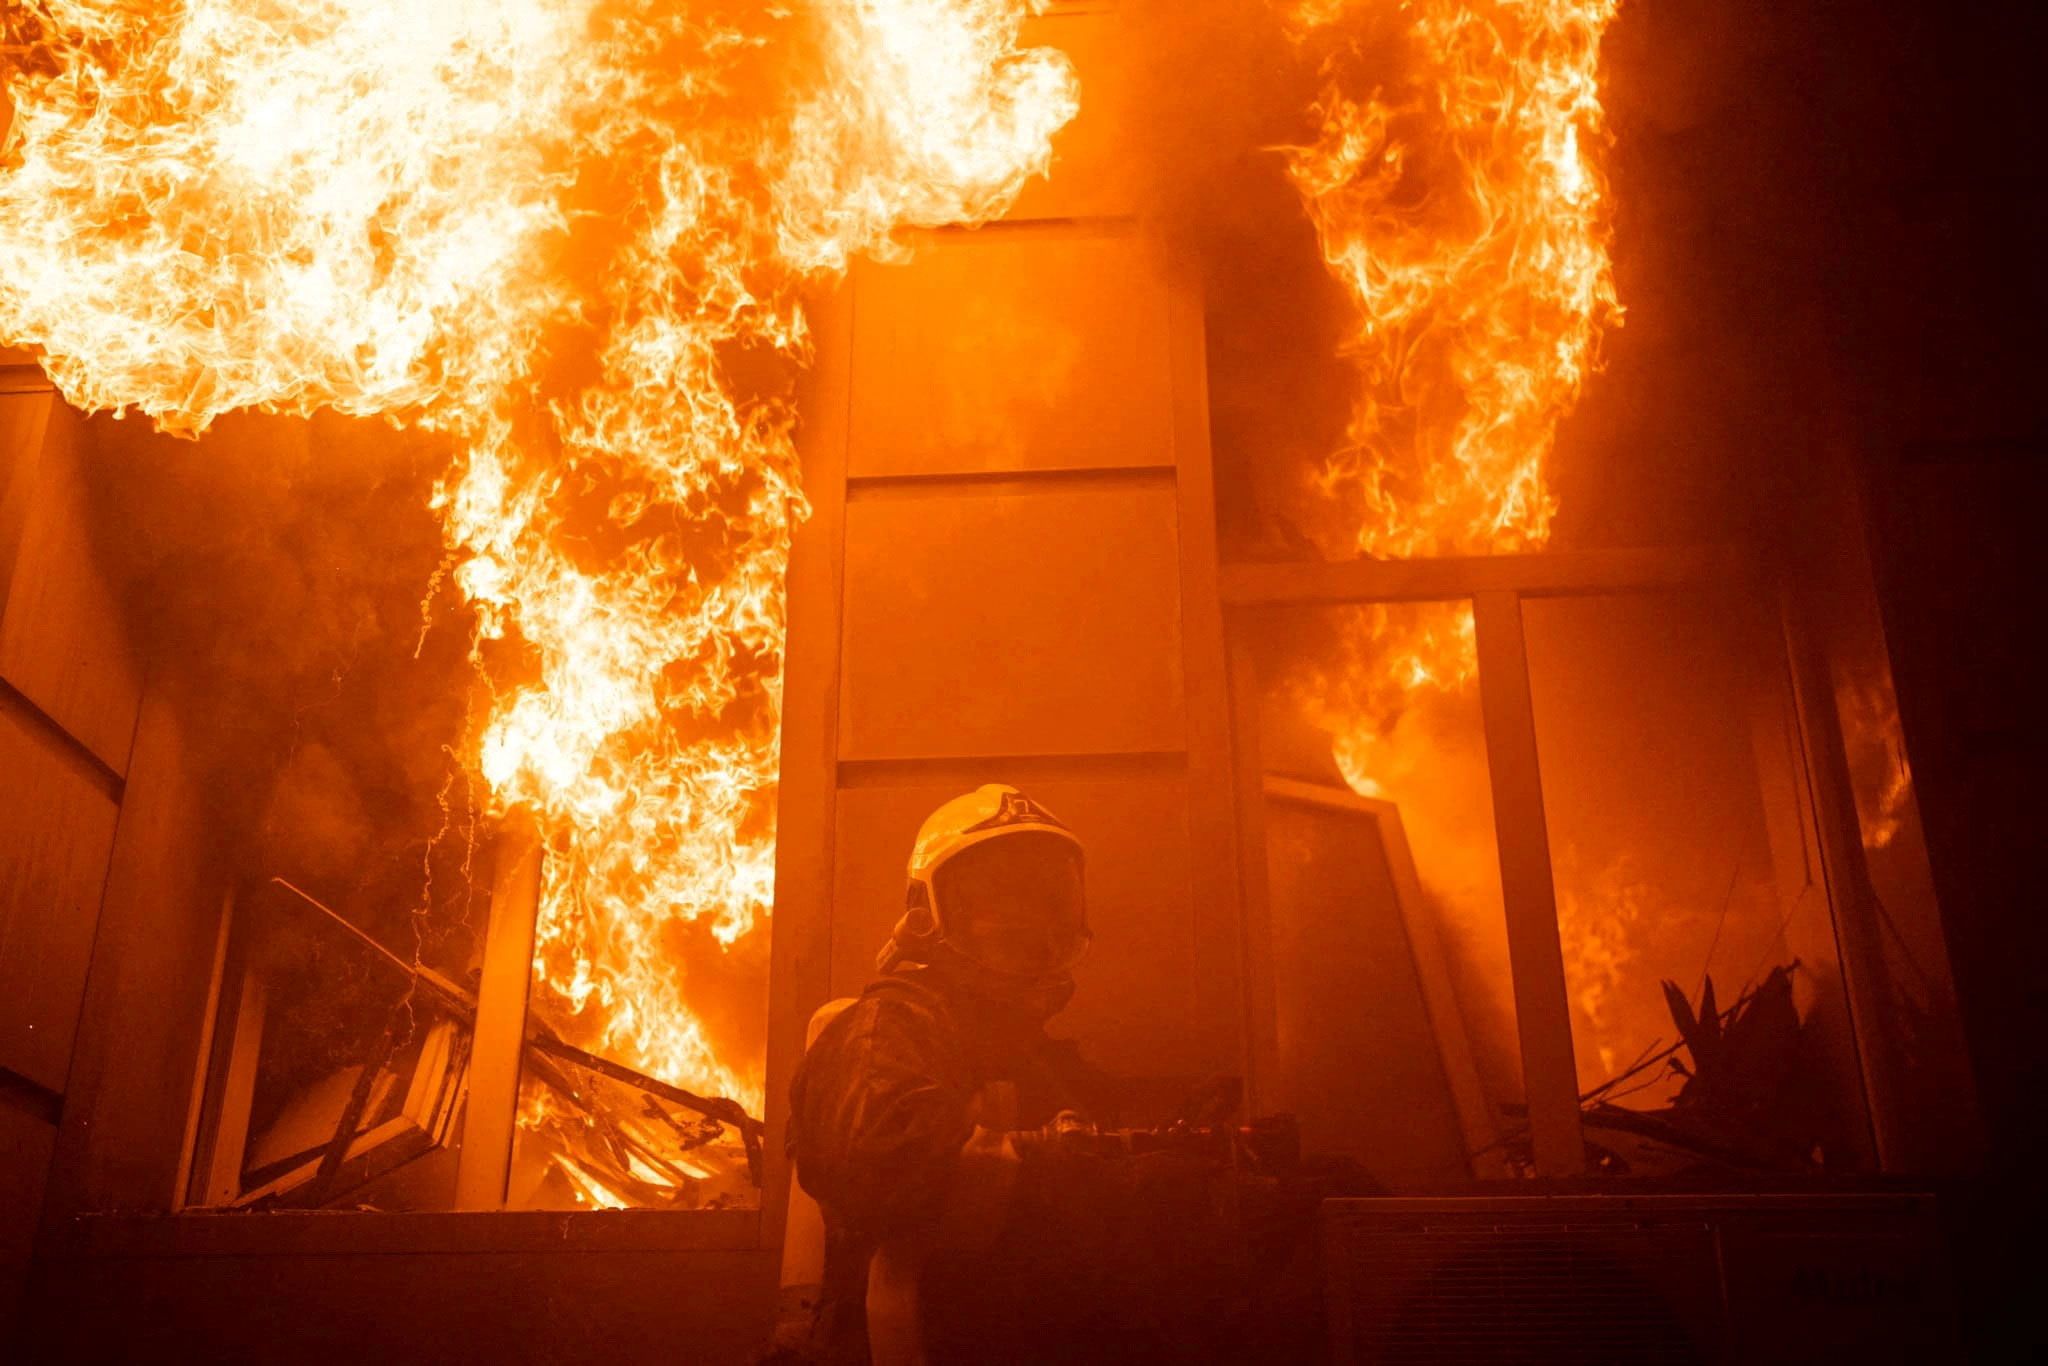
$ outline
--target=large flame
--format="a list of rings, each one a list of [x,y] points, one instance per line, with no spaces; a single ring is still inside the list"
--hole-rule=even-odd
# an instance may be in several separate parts
[[[1328,42],[1318,140],[1290,152],[1289,169],[1318,231],[1327,263],[1357,302],[1358,322],[1348,348],[1362,380],[1344,448],[1319,471],[1320,488],[1335,505],[1316,528],[1330,553],[1399,556],[1490,553],[1536,548],[1547,540],[1556,506],[1543,472],[1558,422],[1576,401],[1601,325],[1617,315],[1607,248],[1608,218],[1603,179],[1585,151],[1602,130],[1597,78],[1599,40],[1619,0],[1428,0],[1398,7],[1400,33],[1365,44],[1350,30],[1385,18],[1389,8],[1368,0],[1309,0],[1294,16],[1306,40]]]
[[[1332,558],[1467,555],[1536,550],[1548,541],[1557,505],[1545,474],[1559,421],[1572,409],[1595,357],[1600,328],[1619,319],[1608,254],[1609,210],[1603,175],[1589,153],[1603,138],[1598,78],[1600,40],[1619,0],[1296,0],[1286,15],[1299,42],[1322,61],[1317,137],[1288,151],[1288,170],[1316,228],[1327,265],[1357,307],[1347,351],[1360,379],[1344,446],[1319,467],[1303,501],[1303,526]],[[1358,791],[1400,799],[1412,828],[1471,829],[1449,810],[1485,809],[1487,795],[1426,760],[1423,748],[1440,746],[1444,725],[1422,717],[1429,709],[1469,709],[1477,670],[1470,608],[1462,603],[1439,608],[1361,609],[1348,624],[1343,667],[1303,681],[1305,711],[1330,734],[1339,770]],[[1470,863],[1482,849],[1426,849],[1417,842],[1424,869]],[[1588,957],[1593,941],[1566,920],[1567,952]]]
[[[1075,81],[1063,56],[1017,46],[1032,0],[814,0],[807,8],[677,5],[635,0],[33,0],[9,9],[4,50],[17,114],[0,186],[0,342],[34,346],[69,400],[87,409],[140,410],[167,431],[192,435],[235,408],[376,415],[449,434],[460,454],[435,496],[494,693],[473,757],[501,805],[535,811],[550,847],[535,963],[541,1009],[580,1041],[668,1081],[760,1104],[759,1059],[724,1054],[694,1011],[678,932],[698,922],[729,947],[753,933],[770,910],[786,565],[792,528],[804,513],[784,378],[765,361],[805,359],[809,343],[797,291],[863,253],[896,255],[899,228],[983,220],[1005,210],[1076,109]]]

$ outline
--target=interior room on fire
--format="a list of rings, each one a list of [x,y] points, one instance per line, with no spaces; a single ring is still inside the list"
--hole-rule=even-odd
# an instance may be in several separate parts
[[[2039,1177],[2043,930],[2017,880],[2040,740],[2021,523],[2040,502],[2041,166],[2022,92],[2038,19],[1873,7],[1671,0],[14,0],[0,17],[0,1354],[26,1361],[640,1361],[1944,1362],[2026,1360]]]

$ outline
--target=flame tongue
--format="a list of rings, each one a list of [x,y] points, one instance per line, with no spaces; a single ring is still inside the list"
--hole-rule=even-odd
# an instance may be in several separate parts
[[[1581,147],[1600,130],[1596,52],[1617,0],[1500,0],[1472,5],[1435,0],[1389,8],[1363,0],[1316,0],[1292,15],[1301,40],[1326,50],[1318,139],[1289,153],[1289,171],[1315,223],[1328,265],[1356,301],[1359,322],[1348,347],[1362,381],[1345,448],[1320,471],[1314,531],[1331,554],[1397,556],[1487,553],[1537,548],[1547,540],[1555,507],[1543,472],[1558,422],[1576,400],[1601,323],[1618,318],[1606,248],[1607,220],[1601,179]]]
[[[552,843],[536,951],[537,1003],[569,1032],[660,1078],[759,1105],[758,1060],[729,1055],[692,1009],[680,930],[697,923],[723,946],[742,944],[770,910],[787,547],[804,510],[786,400],[735,379],[761,356],[803,360],[808,343],[795,289],[860,252],[895,254],[898,228],[985,219],[1005,209],[1077,108],[1072,71],[1059,55],[1016,46],[1028,0],[822,0],[805,13],[743,6],[721,17],[641,0],[359,0],[35,0],[6,19],[17,121],[0,193],[0,339],[36,345],[68,398],[91,409],[140,409],[167,430],[193,435],[233,408],[377,415],[450,433],[462,452],[435,497],[496,691],[474,758],[501,803],[535,809]]]
[[[1617,0],[1494,1],[1424,0],[1393,9],[1363,0],[1303,0],[1288,15],[1298,42],[1323,55],[1318,137],[1288,152],[1288,170],[1316,227],[1328,267],[1355,301],[1358,322],[1346,348],[1361,379],[1345,445],[1315,473],[1302,521],[1333,557],[1481,554],[1535,549],[1547,542],[1556,506],[1543,472],[1559,421],[1575,403],[1602,323],[1619,320],[1607,252],[1607,214],[1601,177],[1582,149],[1600,133],[1597,46]],[[1366,610],[1346,646],[1349,668],[1308,684],[1305,705],[1332,734],[1341,770],[1360,791],[1377,792],[1374,756],[1415,697],[1463,691],[1476,674],[1470,615]]]

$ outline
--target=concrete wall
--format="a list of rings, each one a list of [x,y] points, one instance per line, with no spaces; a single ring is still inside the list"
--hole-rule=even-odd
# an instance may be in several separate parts
[[[334,1213],[156,1217],[92,1216],[55,1225],[39,1258],[34,1292],[39,1311],[28,1332],[26,1361],[306,1363],[384,1361],[486,1363],[606,1360],[720,1363],[751,1361],[764,1341],[775,1294],[775,1254],[755,1250],[752,1212],[459,1215]]]

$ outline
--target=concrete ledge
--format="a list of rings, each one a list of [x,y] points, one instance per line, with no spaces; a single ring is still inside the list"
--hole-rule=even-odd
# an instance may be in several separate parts
[[[345,1212],[77,1217],[50,1227],[32,1271],[21,1323],[34,1361],[213,1362],[472,1362],[653,1360],[682,1363],[749,1363],[765,1345],[774,1309],[778,1256],[755,1246],[758,1218],[752,1211],[664,1212],[605,1213],[386,1214]]]

